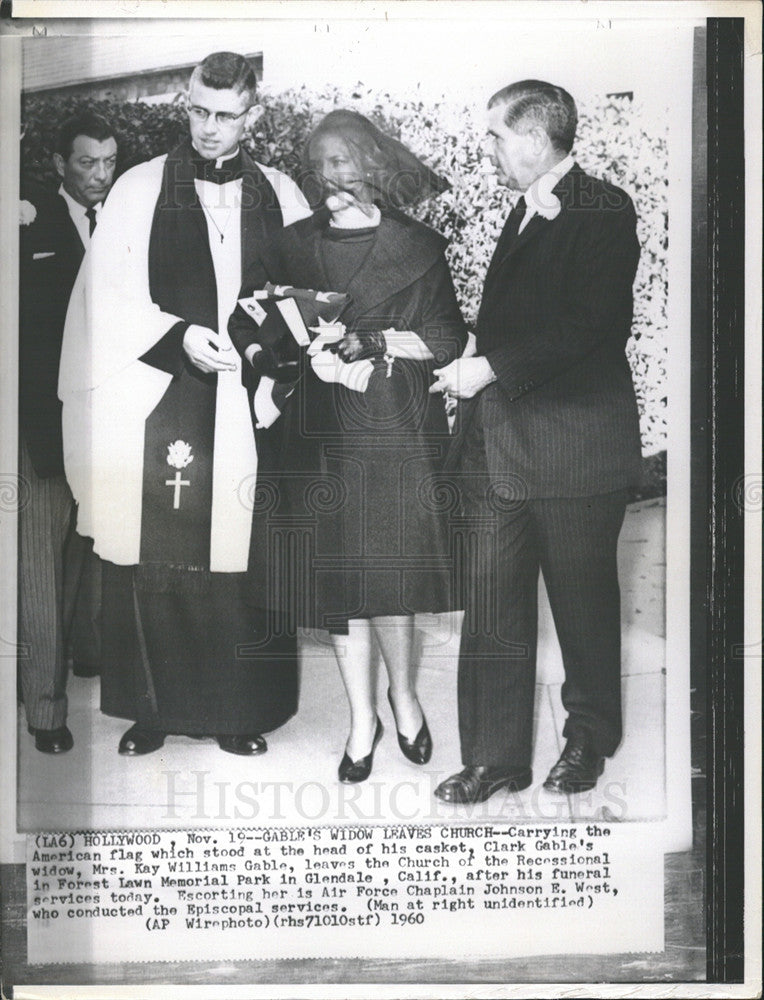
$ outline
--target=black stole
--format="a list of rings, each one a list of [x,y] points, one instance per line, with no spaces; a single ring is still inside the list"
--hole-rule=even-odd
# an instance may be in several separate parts
[[[164,311],[180,316],[188,323],[201,325],[217,330],[217,292],[205,214],[194,187],[198,156],[189,141],[185,141],[168,155],[164,168],[161,187],[153,219],[149,248],[149,285],[152,300]],[[253,261],[260,259],[263,285],[271,275],[275,241],[283,226],[282,212],[274,189],[252,159],[242,150],[241,248],[242,254],[242,273],[253,270]]]
[[[170,565],[184,569],[209,570],[213,460],[217,375],[199,372],[186,358],[181,375],[174,377],[162,399],[146,421],[140,563]],[[167,156],[150,235],[148,260],[150,297],[164,311],[180,316],[185,322],[218,330],[217,288],[205,214],[195,189],[198,156],[187,140]],[[283,221],[280,204],[272,186],[253,160],[242,151],[241,245],[242,267],[261,286],[277,277],[273,269],[274,249]],[[180,470],[168,463],[168,446],[179,440],[190,446],[193,460]],[[182,482],[177,486],[167,485],[176,478]],[[174,506],[176,493],[180,504]]]

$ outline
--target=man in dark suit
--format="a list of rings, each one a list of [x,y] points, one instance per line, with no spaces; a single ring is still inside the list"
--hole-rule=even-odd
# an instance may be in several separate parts
[[[458,693],[463,770],[438,785],[435,796],[453,803],[482,802],[500,788],[519,790],[531,784],[532,731],[537,639],[537,592],[539,569],[543,574],[564,661],[565,749],[543,786],[551,792],[572,793],[592,788],[621,739],[620,658],[620,608],[616,550],[630,486],[640,479],[641,455],[638,410],[625,347],[631,331],[634,281],[639,254],[634,207],[624,191],[582,172],[571,156],[578,116],[573,98],[559,87],[533,80],[512,84],[495,94],[489,103],[489,130],[499,182],[524,193],[506,221],[487,274],[476,329],[476,357],[458,360],[438,372],[432,391],[449,391],[461,400],[461,424],[451,456],[463,487],[465,516],[477,545],[468,556],[466,610],[460,650]]]
[[[53,160],[61,181],[57,193],[22,180],[20,245],[19,380],[20,471],[26,485],[27,502],[19,506],[19,634],[23,651],[19,659],[19,674],[28,727],[40,752],[61,753],[71,749],[74,740],[66,724],[66,647],[77,595],[87,561],[91,557],[86,542],[73,531],[73,499],[64,475],[60,403],[56,393],[64,322],[72,288],[104,198],[111,185],[116,162],[117,143],[110,125],[98,115],[86,113],[68,119],[61,127]]]

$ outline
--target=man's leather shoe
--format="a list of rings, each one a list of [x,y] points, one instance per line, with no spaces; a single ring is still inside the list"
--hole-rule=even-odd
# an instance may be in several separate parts
[[[444,781],[435,789],[434,795],[445,802],[460,804],[471,804],[483,802],[504,787],[511,792],[518,792],[530,786],[532,782],[532,772],[530,768],[519,770],[509,770],[500,767],[468,766]]]
[[[118,747],[118,754],[128,756],[138,756],[150,754],[163,746],[165,739],[165,733],[144,728],[136,724],[123,734]]]
[[[559,759],[550,772],[543,786],[547,791],[566,794],[574,794],[593,789],[604,768],[604,758],[596,753],[592,745],[591,739],[587,733],[576,733],[569,738]]]
[[[35,737],[35,748],[42,753],[57,754],[69,751],[73,746],[73,736],[66,725],[51,730],[34,728],[28,725],[28,732]]]
[[[220,735],[216,737],[220,748],[225,752],[243,756],[254,756],[262,754],[267,751],[267,744],[265,738],[258,734],[251,735]]]

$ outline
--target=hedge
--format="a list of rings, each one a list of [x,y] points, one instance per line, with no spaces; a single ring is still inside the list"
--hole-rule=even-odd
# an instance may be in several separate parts
[[[417,207],[414,214],[450,239],[449,258],[460,303],[468,323],[475,323],[485,271],[513,197],[485,168],[484,145],[485,126],[481,114],[448,101],[424,101],[416,94],[404,99],[358,86],[354,89],[328,87],[318,93],[305,87],[274,93],[262,87],[259,101],[266,110],[244,142],[260,161],[298,176],[302,145],[311,127],[333,107],[352,107],[367,115],[385,130],[399,138],[452,183],[451,191]],[[604,99],[579,106],[580,126],[574,154],[583,168],[626,189],[634,200],[639,220],[639,235],[642,251],[635,287],[635,317],[628,349],[640,410],[644,455],[654,455],[666,448],[667,230],[667,128],[646,125],[641,107],[626,99]],[[170,149],[187,130],[186,114],[179,102],[158,105],[77,98],[58,99],[27,97],[22,106],[22,172],[52,183],[58,183],[51,164],[52,142],[59,124],[68,116],[88,107],[112,121],[120,141],[118,172]]]

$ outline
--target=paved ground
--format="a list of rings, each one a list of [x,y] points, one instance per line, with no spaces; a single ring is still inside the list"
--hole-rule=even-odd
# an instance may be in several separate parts
[[[280,795],[281,817],[286,823],[384,821],[416,815],[423,821],[459,819],[609,818],[617,820],[653,820],[665,813],[664,738],[664,501],[656,499],[629,507],[619,549],[623,612],[624,740],[595,792],[567,799],[546,795],[539,787],[560,752],[564,714],[560,699],[562,665],[548,606],[542,590],[534,768],[535,784],[520,796],[497,795],[469,816],[432,798],[432,788],[459,764],[456,698],[456,672],[460,615],[445,615],[419,621],[418,638],[421,654],[419,689],[436,747],[430,764],[421,770],[403,759],[396,745],[393,723],[380,676],[380,710],[387,732],[378,749],[372,779],[361,789],[353,788],[351,809],[346,788],[336,782],[336,769],[347,733],[347,707],[334,657],[325,633],[306,634],[301,641],[302,661],[300,712],[270,739],[269,754],[252,760],[223,754],[214,742],[172,736],[158,753],[137,760],[118,756],[115,749],[126,724],[98,712],[98,679],[70,678],[70,725],[75,737],[75,750],[59,758],[36,754],[20,720],[18,822],[21,829],[66,829],[225,824],[255,817],[243,814],[240,792],[256,796],[264,816],[276,805],[271,783],[284,782]]]
[[[387,733],[379,747],[373,777],[350,807],[334,777],[346,734],[347,711],[336,667],[324,636],[304,636],[301,702],[299,715],[272,737],[268,755],[246,761],[222,754],[214,744],[173,737],[157,755],[135,761],[118,757],[116,745],[125,723],[99,714],[97,680],[71,678],[71,725],[76,741],[74,752],[58,759],[36,754],[20,724],[19,824],[21,828],[185,827],[247,822],[235,814],[237,786],[256,784],[262,806],[269,805],[261,787],[270,780],[292,784],[281,799],[283,823],[390,820],[397,809],[408,815],[416,805],[422,821],[559,818],[660,819],[665,813],[663,745],[665,735],[664,672],[664,500],[650,500],[629,507],[619,550],[623,610],[625,739],[596,792],[573,799],[546,799],[537,788],[560,749],[561,707],[559,654],[546,603],[542,602],[540,660],[536,705],[536,787],[516,798],[497,796],[468,816],[431,799],[432,785],[457,764],[455,679],[458,619],[420,621],[421,668],[419,687],[437,747],[425,774],[399,755],[386,702],[381,702]],[[665,952],[647,955],[575,956],[473,963],[455,962],[294,962],[286,969],[276,963],[176,963],[171,966],[117,964],[99,967],[26,967],[23,866],[4,866],[1,874],[5,920],[4,951],[11,982],[176,982],[180,983],[315,982],[640,982],[698,980],[705,974],[704,879],[705,816],[703,707],[693,713],[693,850],[665,856]]]

